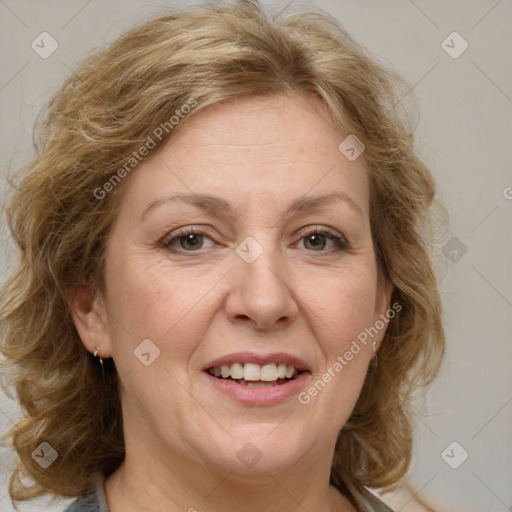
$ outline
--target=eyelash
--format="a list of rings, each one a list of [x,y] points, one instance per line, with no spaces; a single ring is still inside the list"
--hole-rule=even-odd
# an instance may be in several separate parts
[[[205,236],[209,238],[207,234],[197,230],[198,229],[189,227],[175,233],[172,238],[165,237],[161,243],[162,247],[170,252],[177,253],[201,253],[201,249],[195,250],[186,250],[181,248],[177,250],[172,248],[172,245],[181,238],[192,234],[197,235]],[[328,229],[313,227],[302,233],[301,240],[312,235],[321,235],[325,236],[333,241],[336,247],[333,249],[337,252],[340,251],[344,251],[349,248],[349,244],[344,237]],[[330,253],[333,250],[325,250],[324,249],[317,251],[312,250],[308,252]]]

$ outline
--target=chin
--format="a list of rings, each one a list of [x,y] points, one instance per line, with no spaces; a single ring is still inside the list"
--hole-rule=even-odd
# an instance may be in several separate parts
[[[285,421],[279,427],[277,423],[262,429],[262,425],[257,425],[244,431],[243,427],[239,427],[237,434],[229,438],[228,445],[219,449],[222,455],[210,453],[205,455],[205,460],[209,460],[212,465],[223,471],[228,471],[241,476],[268,476],[268,473],[277,473],[286,471],[298,463],[304,456],[312,442],[309,442],[301,436],[290,436],[290,432],[286,428]],[[284,431],[276,432],[280,428]]]

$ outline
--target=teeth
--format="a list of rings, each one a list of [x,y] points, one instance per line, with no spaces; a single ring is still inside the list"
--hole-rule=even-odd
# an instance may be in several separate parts
[[[228,378],[230,375],[230,367],[227,365],[222,365],[221,368],[221,372],[222,378]]]
[[[271,363],[272,364],[267,364],[261,367],[261,375],[260,380],[263,381],[276,381],[278,377],[277,368],[275,364]]]
[[[298,370],[292,365],[288,365],[284,363],[270,363],[261,366],[255,363],[235,363],[231,365],[222,365],[219,367],[215,367],[209,370],[210,374],[216,377],[221,377],[225,379],[230,377],[235,380],[242,380],[249,381],[246,385],[251,385],[252,382],[274,382],[280,379],[288,378],[289,379],[298,375]]]
[[[243,376],[244,380],[249,381],[257,381],[261,380],[261,368],[258,364],[252,363],[246,363],[244,366],[243,372]]]
[[[244,377],[244,372],[245,374],[244,367],[239,363],[235,363],[231,365],[230,375],[232,379],[243,379]]]

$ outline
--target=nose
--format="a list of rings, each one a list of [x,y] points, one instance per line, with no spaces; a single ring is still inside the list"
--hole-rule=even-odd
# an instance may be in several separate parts
[[[296,317],[298,313],[298,306],[292,289],[291,276],[287,269],[286,261],[274,250],[267,247],[255,261],[249,263],[235,254],[235,268],[230,272],[231,284],[225,307],[228,318],[231,322],[249,324],[260,330],[266,330],[290,324]]]

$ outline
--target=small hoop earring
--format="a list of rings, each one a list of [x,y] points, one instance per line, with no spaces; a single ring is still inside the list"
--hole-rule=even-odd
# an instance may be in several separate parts
[[[102,375],[104,375],[104,371],[103,360],[100,356],[99,358],[100,349],[98,347],[94,352],[94,357],[98,357],[101,367]]]
[[[372,357],[372,361],[373,361],[375,366],[379,365],[378,364],[378,359],[376,347],[376,342],[374,341],[372,341],[373,348],[374,352],[374,356]]]

